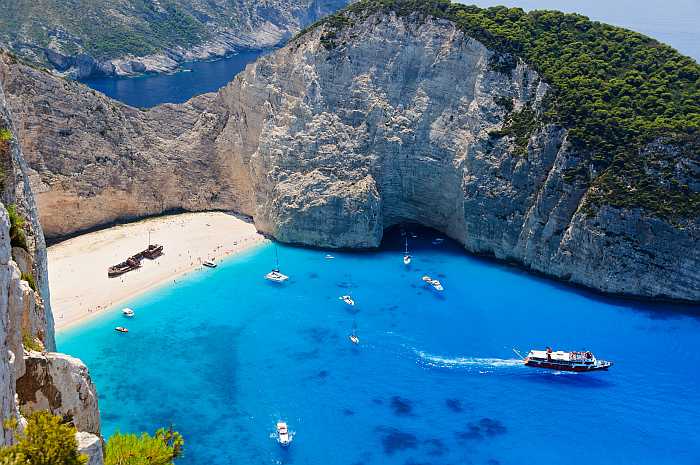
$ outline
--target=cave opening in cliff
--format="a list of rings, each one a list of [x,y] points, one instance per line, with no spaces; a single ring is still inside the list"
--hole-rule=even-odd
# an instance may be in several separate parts
[[[458,243],[443,233],[437,230],[418,223],[408,222],[398,223],[385,229],[380,247],[383,250],[404,253],[407,245],[410,254],[419,254],[423,251],[434,251],[437,247],[446,251],[464,253],[463,247]]]

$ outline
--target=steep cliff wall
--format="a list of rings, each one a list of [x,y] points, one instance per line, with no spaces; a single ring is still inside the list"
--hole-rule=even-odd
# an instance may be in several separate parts
[[[100,424],[96,393],[86,368],[79,360],[52,352],[35,351],[55,351],[54,326],[50,307],[46,247],[37,209],[27,174],[28,169],[18,140],[13,116],[8,108],[3,89],[4,79],[0,74],[0,186],[2,193],[0,204],[0,420],[20,417],[20,411],[48,410],[53,413],[72,417],[78,430],[99,434]],[[12,429],[2,427],[0,434],[0,446],[11,444],[14,439]],[[95,463],[101,463],[101,457],[97,457]]]
[[[144,113],[118,104],[77,84],[62,81],[6,60],[0,70],[5,76],[9,103],[17,117],[19,135],[33,171],[31,176],[46,234],[52,238],[115,220],[133,218],[172,209],[232,209],[252,215],[258,228],[284,241],[330,247],[373,247],[379,244],[384,228],[403,221],[415,221],[442,231],[464,244],[467,250],[512,261],[557,278],[612,293],[700,301],[700,234],[696,209],[672,219],[623,196],[613,199],[589,179],[599,175],[590,153],[572,142],[572,130],[540,118],[547,111],[550,85],[532,67],[518,59],[504,69],[503,56],[468,35],[451,20],[379,12],[344,21],[344,28],[323,24],[254,63],[217,94],[202,95],[181,106],[165,105]],[[683,151],[658,139],[634,155],[646,160],[647,182],[661,186],[668,181],[654,173],[674,167],[674,180],[697,194],[698,154],[692,141]]]

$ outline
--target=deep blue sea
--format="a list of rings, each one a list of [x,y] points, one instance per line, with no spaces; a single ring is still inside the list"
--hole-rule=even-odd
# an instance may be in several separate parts
[[[462,4],[475,4],[484,7],[504,4],[529,10],[536,9],[554,9],[584,14],[593,19],[628,28],[648,35],[673,46],[682,53],[700,61],[700,0],[615,0],[606,2],[595,0],[460,0]],[[184,71],[171,74],[154,74],[128,78],[102,78],[85,80],[84,83],[110,97],[135,107],[148,108],[164,103],[181,103],[199,94],[216,91],[227,83],[249,63],[254,61],[263,51],[245,51],[224,59],[211,61],[188,63],[183,66]]]
[[[81,82],[110,97],[132,106],[140,108],[149,108],[164,103],[182,103],[197,95],[215,91],[222,87],[232,80],[234,76],[244,69],[247,64],[256,60],[264,51],[242,51],[234,55],[218,60],[191,62],[182,65],[182,70],[171,74],[147,74],[135,77],[105,77],[88,79]]]
[[[431,244],[437,233],[417,228],[419,238],[410,240],[414,261],[408,269],[402,262],[403,241],[395,230],[377,252],[331,252],[335,259],[325,259],[326,251],[278,246],[282,270],[292,278],[280,286],[262,279],[273,263],[274,245],[268,244],[229,259],[214,270],[204,269],[128,303],[137,313],[132,320],[121,316],[119,308],[57,336],[59,349],[84,359],[99,390],[104,436],[120,431],[150,431],[171,423],[186,436],[186,453],[180,465],[281,464],[314,465],[432,464],[697,465],[700,461],[700,350],[700,308],[644,304],[607,298],[542,279],[507,266],[469,256],[456,243]],[[511,349],[543,348],[548,345],[562,349],[588,349],[616,363],[609,372],[575,374],[526,368],[515,357]],[[285,419],[294,433],[293,445],[283,450],[273,438],[276,420]],[[440,278],[446,287],[441,295],[425,287],[420,278],[424,272]],[[347,340],[355,324],[361,341],[356,347]],[[351,294],[357,303],[351,308],[337,297]],[[121,335],[112,328],[125,324],[131,332]]]

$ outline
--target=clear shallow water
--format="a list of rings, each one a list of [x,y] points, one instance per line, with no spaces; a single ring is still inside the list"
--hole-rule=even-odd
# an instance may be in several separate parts
[[[279,246],[282,269],[293,277],[282,287],[262,280],[273,260],[273,246],[263,246],[128,303],[138,314],[128,321],[115,311],[58,336],[59,349],[86,361],[99,391],[105,437],[116,431],[150,431],[173,422],[186,438],[186,455],[181,465],[268,464],[554,464],[697,464],[700,457],[700,408],[698,339],[700,320],[689,308],[644,305],[601,298],[495,264],[466,256],[455,244],[430,245],[434,233],[420,232],[422,238],[413,241],[414,262],[409,270],[402,265],[401,241],[394,235],[379,253],[334,253],[335,260],[326,260],[324,251]],[[586,348],[617,363],[610,372],[585,374],[559,373],[526,368],[515,360],[511,348],[545,347]],[[278,419],[286,419],[295,435],[291,448],[283,451],[271,437]],[[441,296],[425,288],[419,278],[424,272],[440,277],[447,288]],[[346,337],[357,323],[360,347],[352,346]],[[337,299],[348,292],[358,302],[353,309]],[[126,323],[131,332],[123,336],[112,329]]]
[[[83,80],[83,83],[112,98],[132,106],[142,108],[149,108],[164,103],[182,103],[197,95],[218,90],[232,80],[234,76],[244,69],[247,64],[254,61],[264,52],[260,51],[243,51],[235,55],[219,60],[186,63],[181,66],[183,70],[172,74],[150,74],[134,77],[125,77],[119,78],[105,77]]]

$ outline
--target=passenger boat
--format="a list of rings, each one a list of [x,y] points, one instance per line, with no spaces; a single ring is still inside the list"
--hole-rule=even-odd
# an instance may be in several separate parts
[[[444,288],[439,280],[435,279],[433,279],[429,276],[427,275],[422,276],[422,280],[431,286],[436,290],[438,291],[442,291],[445,289]]]
[[[355,304],[354,300],[348,295],[344,295],[339,297],[339,300],[341,300],[347,304],[351,306],[354,306]]]
[[[135,313],[131,308],[124,308],[122,311],[123,315],[127,317],[132,317],[136,314]]]
[[[278,441],[281,446],[286,447],[291,443],[291,437],[290,437],[287,424],[283,421],[279,421],[276,426],[277,428]]]
[[[574,351],[570,352],[560,351],[553,351],[549,346],[544,350],[530,350],[524,361],[526,366],[564,371],[583,372],[601,370],[606,370],[613,365],[613,361],[599,360],[589,351]]]
[[[216,268],[217,266],[217,264],[212,261],[208,260],[203,262],[203,265],[210,268]]]
[[[117,331],[123,333],[128,333],[128,329],[124,327],[119,326],[114,329]]]

